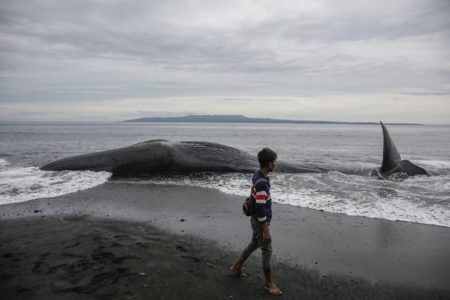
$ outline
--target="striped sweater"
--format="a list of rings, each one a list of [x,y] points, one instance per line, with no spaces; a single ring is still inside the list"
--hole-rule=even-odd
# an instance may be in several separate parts
[[[265,177],[259,169],[254,174],[252,179],[253,185],[252,191],[252,195],[256,202],[254,210],[254,214],[258,219],[259,223],[270,223],[272,216],[272,203],[270,193],[270,186],[269,177]],[[266,180],[258,180],[262,178]]]

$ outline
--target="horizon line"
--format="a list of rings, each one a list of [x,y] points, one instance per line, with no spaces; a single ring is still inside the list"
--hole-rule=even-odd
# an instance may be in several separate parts
[[[286,119],[286,121],[294,123],[279,123],[275,122],[271,123],[257,122],[226,122],[198,121],[170,122],[157,121],[153,122],[149,121],[134,121],[130,122],[127,120],[109,120],[105,121],[93,120],[47,120],[31,119],[21,120],[14,119],[10,120],[0,120],[0,124],[19,123],[60,123],[64,124],[77,123],[95,123],[99,124],[112,123],[204,123],[239,124],[276,124],[299,125],[315,125],[313,124],[309,124],[295,123],[296,121],[303,122],[325,122],[322,124],[318,123],[317,125],[327,125],[327,123],[338,125],[340,124],[345,125],[379,125],[380,121],[345,121],[323,120],[294,120]],[[409,122],[401,122],[381,121],[387,125],[394,125],[417,126],[450,126],[450,123],[437,123],[425,122],[421,123]],[[147,117],[150,118],[169,118],[167,117]],[[262,117],[258,119],[270,119]],[[277,119],[272,119],[270,120],[279,120]],[[136,119],[142,119],[141,117]]]

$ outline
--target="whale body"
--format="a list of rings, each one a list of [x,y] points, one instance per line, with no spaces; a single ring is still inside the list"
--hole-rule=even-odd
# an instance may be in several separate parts
[[[150,176],[155,174],[168,173],[211,172],[236,172],[245,173],[254,172],[259,166],[256,158],[245,152],[235,148],[215,143],[205,142],[172,142],[165,140],[152,140],[121,148],[64,158],[42,166],[40,170],[52,171],[75,170],[107,171],[112,173],[114,177],[141,177]],[[278,161],[277,166],[277,172],[302,173],[309,173],[326,172],[322,168],[306,165],[302,166]]]
[[[41,167],[41,170],[52,171],[75,170],[107,171],[112,173],[112,177],[145,177],[160,174],[202,172],[228,172],[251,173],[260,167],[255,157],[238,149],[217,143],[188,141],[182,142],[174,142],[158,139],[160,140],[151,140],[126,147],[65,158],[49,163]],[[413,164],[407,160],[402,160],[400,155],[384,124],[380,122],[383,132],[383,161],[381,167],[369,171],[370,175],[385,179],[393,178],[392,175],[398,174],[402,176],[429,175],[426,170]],[[350,174],[367,175],[366,171],[352,170],[326,165],[319,166],[306,163],[296,164],[278,161],[276,171],[287,173],[322,173],[334,170]]]
[[[377,168],[373,170],[372,175],[375,175],[382,179],[386,179],[392,176],[392,175],[399,174],[404,177],[420,175],[425,175],[429,176],[429,173],[424,169],[420,167],[415,165],[408,160],[402,160],[400,154],[397,149],[387,129],[384,124],[380,121],[383,133],[383,159],[381,167]]]

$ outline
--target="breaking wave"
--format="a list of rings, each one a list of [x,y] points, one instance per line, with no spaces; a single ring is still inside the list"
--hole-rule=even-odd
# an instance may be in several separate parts
[[[8,161],[4,158],[0,158],[0,205],[18,202],[22,202],[40,198],[54,197],[75,192],[96,186],[105,182],[110,178],[111,174],[107,172],[79,171],[65,171],[59,172],[47,171],[43,171],[36,167],[11,167]]]
[[[275,173],[271,176],[273,201],[282,204],[321,210],[332,213],[338,213],[355,216],[412,222],[450,227],[450,200],[448,196],[450,192],[450,177],[445,175],[437,176],[421,176],[411,177],[401,181],[380,180],[372,177],[345,174],[334,171],[326,173],[315,174],[311,173],[299,174],[287,174]],[[252,174],[242,174],[234,173],[228,174],[205,173],[186,176],[166,176],[156,177],[146,180],[139,180],[134,183],[168,184],[197,186],[217,189],[225,193],[243,196],[248,196],[251,186],[250,179]]]

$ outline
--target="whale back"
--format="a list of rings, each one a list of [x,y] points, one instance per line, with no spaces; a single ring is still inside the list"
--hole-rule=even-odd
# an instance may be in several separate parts
[[[401,160],[401,156],[396,147],[395,144],[391,138],[389,133],[387,129],[381,121],[380,120],[380,124],[382,128],[383,134],[383,160],[382,165],[380,170],[383,172],[386,172],[390,170],[395,169]]]
[[[175,142],[164,140],[150,140],[126,147],[80,155],[65,158],[43,165],[40,170],[50,171],[77,170],[107,171],[112,173],[114,177],[143,177],[161,174],[174,173],[207,172],[230,172],[251,173],[260,167],[256,157],[238,149],[228,146],[210,142],[187,141]],[[300,165],[279,161],[276,171],[296,173],[327,172],[325,169],[308,164]]]

